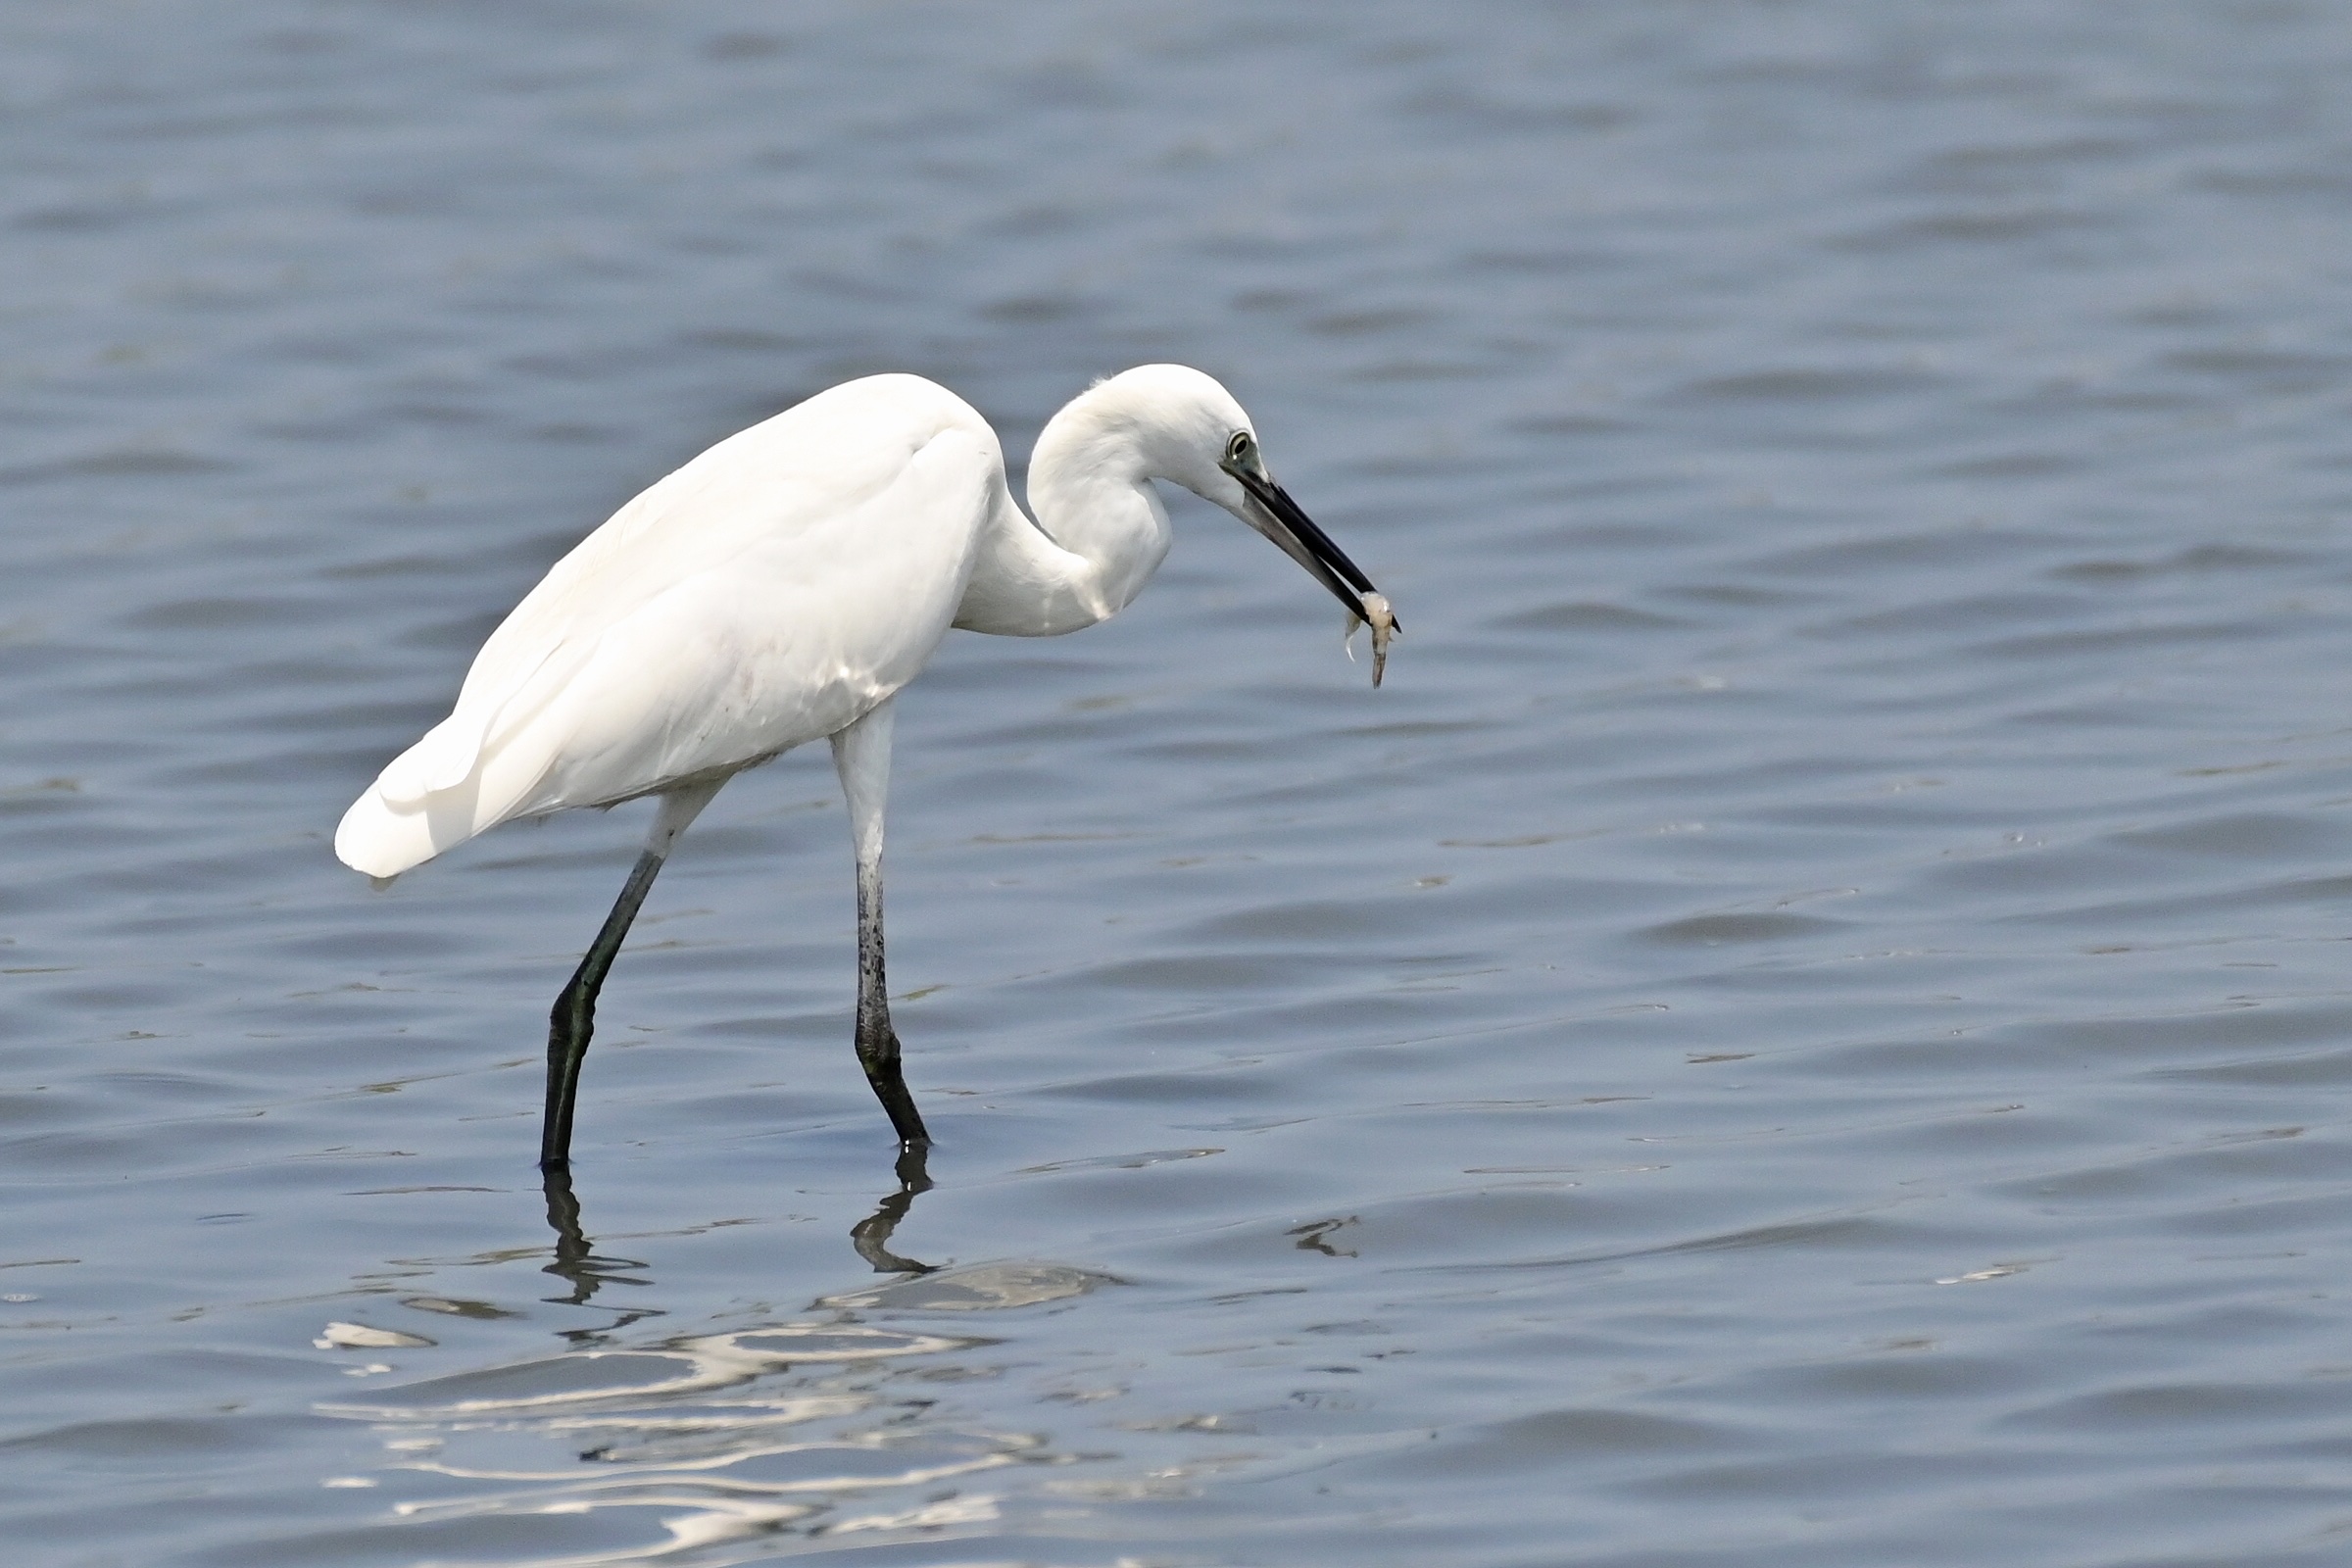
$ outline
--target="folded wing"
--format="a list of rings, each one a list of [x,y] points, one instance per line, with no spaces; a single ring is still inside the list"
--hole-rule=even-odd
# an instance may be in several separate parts
[[[342,819],[335,848],[347,864],[379,877],[395,875],[502,821],[574,807],[608,805],[748,764],[846,726],[912,678],[946,631],[970,572],[974,542],[1004,487],[995,436],[962,401],[919,377],[886,375],[840,386],[715,446],[630,502],[551,569],[478,653],[451,714],[391,763]]]

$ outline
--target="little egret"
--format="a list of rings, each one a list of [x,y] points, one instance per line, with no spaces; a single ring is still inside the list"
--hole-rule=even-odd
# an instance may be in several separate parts
[[[603,981],[673,843],[731,776],[817,737],[829,737],[848,805],[855,855],[859,959],[856,1053],[906,1152],[925,1149],[929,1136],[904,1081],[885,993],[881,862],[895,694],[920,671],[951,626],[1013,637],[1058,635],[1104,620],[1134,599],[1169,550],[1171,525],[1152,479],[1169,480],[1222,507],[1286,551],[1373,631],[1375,685],[1395,623],[1386,599],[1271,477],[1246,413],[1219,382],[1193,368],[1159,364],[1099,382],[1060,411],[1039,436],[1028,477],[1034,523],[1011,498],[997,435],[975,410],[948,390],[912,374],[885,374],[843,383],[719,443],[636,497],[552,567],[479,650],[450,714],[391,762],[340,821],[334,850],[354,869],[387,879],[509,819],[657,797],[650,838],[611,913],[552,1009],[541,1167],[566,1168],[577,1084]]]

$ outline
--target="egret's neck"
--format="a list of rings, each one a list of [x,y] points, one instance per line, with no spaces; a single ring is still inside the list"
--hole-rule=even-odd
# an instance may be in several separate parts
[[[1079,447],[1041,439],[1028,475],[1028,501],[1039,525],[1059,547],[1087,561],[1101,608],[1096,619],[1106,617],[1133,600],[1164,560],[1172,540],[1169,518],[1146,469],[1142,455],[1131,443],[1104,442]]]
[[[1027,489],[1037,522],[1032,524],[1004,492],[985,535],[955,624],[970,629],[1008,635],[1054,635],[1096,624],[1133,601],[1165,557],[1172,539],[1168,516],[1151,482],[1143,448],[1130,432],[1070,419],[1075,404],[1046,428],[1033,455]]]

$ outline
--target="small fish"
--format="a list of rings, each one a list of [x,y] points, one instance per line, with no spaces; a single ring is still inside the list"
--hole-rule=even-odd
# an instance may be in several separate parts
[[[1370,624],[1373,666],[1373,684],[1377,689],[1382,683],[1389,642],[1401,631],[1385,596],[1373,591],[1359,596]],[[1349,614],[1344,642],[1352,662],[1352,637],[1355,630],[1366,623],[1365,617]]]

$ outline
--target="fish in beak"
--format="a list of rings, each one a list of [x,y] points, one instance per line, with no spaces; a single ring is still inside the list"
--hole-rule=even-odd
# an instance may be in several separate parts
[[[1253,438],[1247,430],[1234,434],[1218,466],[1242,487],[1250,501],[1243,519],[1299,563],[1337,598],[1349,614],[1349,635],[1358,623],[1370,625],[1373,654],[1373,684],[1379,687],[1384,673],[1388,642],[1401,630],[1385,597],[1269,473]]]

